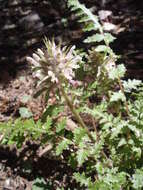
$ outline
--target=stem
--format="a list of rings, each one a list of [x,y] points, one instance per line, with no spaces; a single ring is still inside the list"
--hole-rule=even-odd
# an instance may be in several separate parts
[[[62,94],[65,99],[65,100],[71,111],[80,125],[81,127],[85,129],[88,135],[92,142],[96,142],[95,141],[90,132],[83,121],[79,114],[77,112],[75,108],[74,107],[74,106],[70,100],[65,92],[63,87],[61,83],[60,84],[60,80],[59,79],[59,83],[60,89]],[[108,158],[105,153],[104,151],[101,151],[102,156],[106,158],[107,160]],[[98,132],[97,134],[97,139],[98,137]],[[98,138],[97,140],[99,140]]]
[[[74,106],[70,100],[65,92],[63,87],[62,84],[61,85],[59,80],[60,90],[68,106],[73,114],[80,125],[81,127],[85,129],[88,135],[92,141],[95,141],[90,132],[83,121],[81,117],[78,113],[74,107]]]
[[[121,84],[121,80],[118,76],[118,81],[120,88],[121,92],[125,95],[124,89],[122,83]],[[128,105],[126,100],[125,101],[125,105],[127,114],[129,117],[129,110]]]
[[[92,122],[94,129],[94,130],[96,134],[97,142],[99,141],[99,137],[98,133],[95,122],[94,118],[92,116]]]

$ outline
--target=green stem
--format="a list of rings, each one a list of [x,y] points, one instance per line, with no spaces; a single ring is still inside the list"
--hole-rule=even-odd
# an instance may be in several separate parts
[[[81,127],[85,129],[88,135],[92,141],[95,141],[90,132],[83,121],[81,117],[78,113],[74,107],[74,106],[70,100],[65,92],[64,88],[63,88],[62,84],[59,83],[60,86],[60,90],[68,106],[75,117],[78,123],[79,123]]]
[[[59,81],[60,90],[62,94],[62,95],[64,98],[68,106],[75,117],[77,121],[83,129],[85,129],[88,135],[92,142],[95,142],[95,140],[92,136],[90,132],[83,121],[81,117],[78,113],[74,107],[74,106],[65,92],[65,91],[60,81],[60,78]],[[108,160],[108,158],[105,153],[104,151],[101,151],[102,156]]]

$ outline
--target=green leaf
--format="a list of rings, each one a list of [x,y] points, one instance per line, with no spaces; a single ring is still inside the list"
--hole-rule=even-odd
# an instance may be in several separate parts
[[[83,163],[87,160],[89,153],[86,149],[79,149],[77,152],[77,159],[79,167],[82,166]]]
[[[133,147],[132,150],[135,156],[139,158],[141,158],[142,150],[140,147]]]
[[[94,31],[100,29],[93,24],[95,23],[89,23],[85,25],[83,29],[84,33],[85,32],[93,31],[94,29]]]
[[[60,121],[61,122],[57,124],[56,129],[57,134],[58,133],[62,131],[64,128],[65,130],[66,122],[66,118],[64,118]]]
[[[43,123],[44,122],[45,122],[48,116],[51,116],[53,111],[56,106],[57,105],[49,105],[44,112],[41,119]]]
[[[42,122],[42,128],[45,129],[46,133],[47,131],[49,135],[51,133],[52,134],[51,126],[52,124],[52,118],[51,117],[47,117],[47,119],[45,123],[43,124]]]
[[[125,92],[131,92],[133,90],[137,90],[138,86],[140,86],[142,82],[143,81],[139,80],[133,79],[134,80],[128,79],[128,81],[123,81],[123,84]]]
[[[113,121],[114,123],[114,125],[112,126],[116,125],[114,126],[116,127],[112,127],[111,132],[111,137],[109,138],[114,139],[115,138],[120,134],[121,134],[123,129],[126,128],[127,124],[128,124],[127,121],[120,120],[118,121]]]
[[[31,96],[29,95],[24,95],[21,100],[21,102],[25,104],[26,103],[31,99]]]
[[[23,118],[29,118],[33,115],[32,112],[29,111],[28,108],[24,107],[20,107],[19,110],[20,116]]]
[[[79,20],[78,22],[80,22],[78,23],[82,22],[80,23],[90,21],[90,19],[86,16],[82,16]]]
[[[105,34],[104,38],[106,42],[107,41],[109,43],[113,42],[116,38],[114,37],[109,33],[105,33],[104,36]]]
[[[104,45],[100,45],[96,48],[94,49],[98,52],[105,52],[110,53],[111,51],[111,50],[108,46]]]
[[[104,168],[102,163],[98,162],[97,162],[96,166],[95,166],[98,173],[100,174],[104,174]]]
[[[68,149],[69,145],[73,143],[68,139],[66,139],[64,138],[59,144],[56,148],[56,154],[57,156],[63,153],[63,149],[64,150]]]
[[[76,144],[79,144],[84,137],[88,135],[87,134],[86,130],[80,127],[78,129],[77,127],[74,131],[74,139]]]
[[[104,40],[104,36],[100,34],[97,34],[93,35],[84,40],[85,43],[91,43],[96,42],[100,42]]]
[[[109,78],[113,80],[124,77],[126,70],[125,66],[122,64],[121,64],[116,67],[118,68],[112,68],[112,69],[109,73]]]
[[[36,178],[36,180],[34,180],[34,182],[32,186],[32,190],[44,190],[48,189],[48,185],[47,187],[45,180],[42,178]]]
[[[41,119],[43,123],[44,122],[45,122],[48,116],[56,116],[65,109],[64,108],[63,106],[55,105],[48,105],[48,106],[44,112]]]
[[[91,179],[90,177],[86,177],[85,173],[83,172],[82,174],[78,173],[74,173],[74,177],[77,182],[80,183],[81,186],[83,186],[83,185],[87,187],[91,185],[92,184]]]
[[[126,144],[127,144],[127,142],[125,138],[121,138],[118,144],[118,147],[120,147]]]
[[[120,91],[118,92],[113,92],[113,93],[110,98],[110,102],[116,102],[120,100],[124,102],[126,99],[126,98],[122,92]]]
[[[135,173],[132,177],[133,188],[139,190],[141,190],[143,187],[143,168],[139,169],[137,169]]]

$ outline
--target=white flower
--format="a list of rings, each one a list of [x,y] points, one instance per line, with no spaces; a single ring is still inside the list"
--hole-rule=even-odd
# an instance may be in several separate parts
[[[39,62],[37,62],[34,58],[30,57],[26,57],[26,60],[32,64],[32,65],[36,67],[40,66]]]
[[[109,31],[116,30],[117,28],[117,26],[113,24],[108,22],[104,22],[103,25],[104,30]]]
[[[37,79],[42,80],[44,76],[40,70],[39,70],[35,72],[34,71],[33,76],[35,78],[39,78]]]
[[[61,48],[61,45],[56,45],[54,41],[45,40],[46,51],[43,51],[40,49],[37,50],[37,53],[33,53],[33,57],[27,57],[27,61],[31,63],[34,68],[35,66],[35,76],[41,80],[42,82],[46,78],[51,78],[51,82],[56,83],[60,82],[59,81],[59,78],[65,78],[69,81],[71,81],[74,77],[75,75],[73,70],[79,68],[78,62],[80,62],[82,57],[75,55],[74,48],[75,50],[75,46],[73,46],[70,48],[65,47]],[[38,67],[38,70],[36,70],[36,67]],[[40,68],[40,72],[39,70]]]
[[[44,56],[44,52],[42,50],[38,48],[37,51],[37,52],[40,56],[40,57]]]
[[[55,75],[52,71],[48,71],[48,76],[51,77],[51,81],[54,82],[56,82],[57,84],[58,80],[55,76]]]
[[[99,18],[102,20],[104,20],[108,18],[108,17],[112,15],[112,11],[106,10],[102,10],[98,11]]]
[[[38,62],[40,61],[40,57],[35,53],[32,54],[34,59]]]

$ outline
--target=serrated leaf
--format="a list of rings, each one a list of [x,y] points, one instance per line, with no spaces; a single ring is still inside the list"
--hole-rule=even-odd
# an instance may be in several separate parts
[[[36,181],[35,179],[32,186],[32,190],[44,190],[48,188],[48,186],[47,186],[45,181],[44,178],[36,178]]]
[[[86,24],[82,30],[85,32],[93,31],[94,30],[95,31],[99,29],[99,28],[94,25],[94,23],[89,23],[87,24]]]
[[[56,148],[56,154],[57,156],[63,153],[63,149],[64,150],[68,149],[68,147],[72,142],[71,141],[67,139],[63,139]]]
[[[82,16],[79,20],[78,22],[80,22],[78,23],[82,22],[80,23],[89,21],[91,20],[86,16],[83,16],[82,14]]]
[[[58,133],[62,131],[64,128],[65,130],[66,124],[66,118],[64,118],[57,124],[56,129],[57,134]]]
[[[127,142],[125,138],[121,138],[118,144],[118,147],[120,147],[126,144],[127,144]]]
[[[46,130],[49,134],[50,132],[51,134],[52,130],[50,130],[51,128],[52,122],[52,118],[51,117],[47,117],[47,118],[46,122],[42,125],[42,128]],[[49,133],[49,129],[50,131]]]
[[[111,132],[111,137],[109,138],[113,139],[117,137],[121,132],[122,134],[122,129],[126,127],[127,125],[128,124],[124,121],[120,121],[118,122],[113,125],[117,126],[111,129],[112,134]]]
[[[44,112],[41,119],[43,123],[44,122],[45,122],[48,116],[56,116],[61,112],[63,111],[64,107],[63,106],[59,106],[55,104],[53,105],[49,105]]]
[[[123,81],[123,84],[125,92],[131,92],[133,90],[137,90],[138,86],[140,86],[142,82],[143,81],[139,80],[133,79],[134,80],[128,79],[128,81]]]
[[[113,80],[124,77],[126,70],[125,66],[122,64],[118,65],[115,69],[114,67],[109,73],[109,78]]]
[[[118,92],[113,92],[113,93],[110,98],[110,102],[115,102],[119,101],[119,100],[124,102],[126,99],[126,98],[122,92],[120,91]]]
[[[80,183],[81,186],[83,186],[83,185],[87,187],[91,185],[92,184],[91,179],[90,177],[86,177],[85,173],[83,172],[82,174],[78,173],[74,173],[74,177],[77,182]]]
[[[104,168],[102,164],[103,163],[97,162],[96,166],[95,166],[98,173],[100,174],[104,174]]]
[[[78,165],[81,166],[82,166],[83,163],[87,160],[89,152],[88,154],[88,151],[85,149],[79,149],[77,152],[77,157]]]
[[[138,168],[132,178],[133,188],[139,190],[141,190],[143,187],[143,168],[139,169]]]
[[[111,49],[105,45],[99,45],[96,49],[95,47],[96,52],[105,52],[110,53],[111,51]]]
[[[109,43],[113,42],[116,38],[109,33],[105,33],[104,36],[105,41],[107,41]]]
[[[142,149],[139,147],[133,147],[132,149],[134,153],[134,154],[136,157],[140,158],[142,153]]]
[[[76,144],[79,144],[83,138],[84,137],[88,134],[87,133],[85,129],[78,127],[80,128],[77,128],[73,131],[74,135],[74,139]]]
[[[93,35],[84,40],[85,43],[91,43],[96,42],[100,42],[104,40],[104,36],[101,34],[97,34]]]

